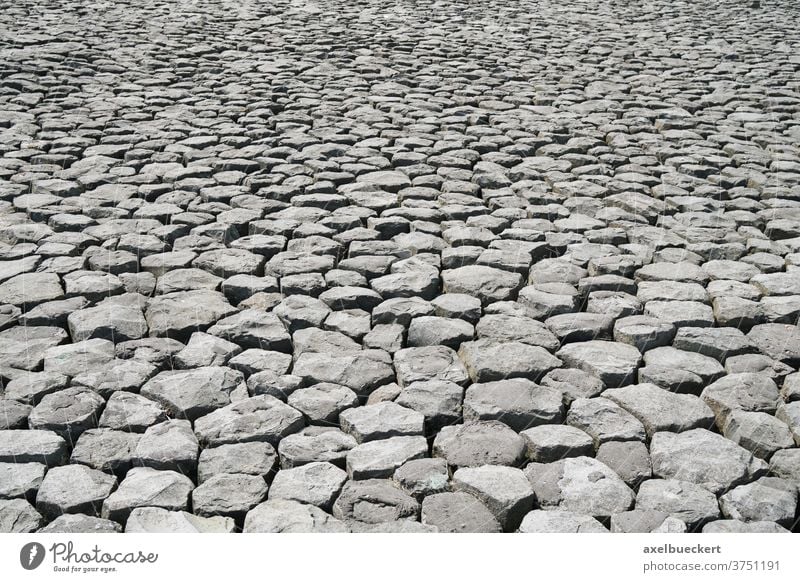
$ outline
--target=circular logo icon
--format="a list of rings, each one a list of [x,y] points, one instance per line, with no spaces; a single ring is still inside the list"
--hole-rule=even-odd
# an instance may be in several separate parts
[[[30,542],[23,546],[20,552],[20,562],[23,568],[27,570],[33,570],[39,567],[42,563],[45,557],[45,549],[43,545],[37,542]]]

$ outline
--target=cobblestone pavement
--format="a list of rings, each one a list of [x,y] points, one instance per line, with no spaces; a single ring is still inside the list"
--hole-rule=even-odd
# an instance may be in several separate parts
[[[488,532],[775,531],[797,530],[800,447],[800,5],[793,0],[667,1],[199,1],[122,0],[103,2],[4,0],[0,15],[0,531]]]

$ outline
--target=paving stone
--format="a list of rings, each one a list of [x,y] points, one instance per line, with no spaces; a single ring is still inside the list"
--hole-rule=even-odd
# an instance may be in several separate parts
[[[197,479],[198,485],[216,475],[239,473],[266,477],[272,473],[277,463],[278,457],[273,446],[265,442],[246,442],[221,445],[217,447],[204,449],[200,452],[197,464]]]
[[[117,489],[102,502],[102,512],[101,517],[122,523],[126,521],[132,510],[138,507],[158,507],[172,511],[182,511],[188,508],[190,494],[195,486],[189,478],[173,471],[161,471],[147,467],[137,467],[130,470]]]
[[[209,446],[257,441],[266,442],[274,446],[284,437],[295,432],[304,426],[304,421],[301,413],[272,396],[260,395],[235,402],[199,418],[194,422],[194,429],[200,443]]]
[[[525,473],[535,492],[537,501],[541,508],[556,508],[590,515],[599,519],[606,519],[616,513],[630,509],[634,502],[634,493],[615,472],[602,463],[589,457],[574,457],[547,464],[532,463],[525,468]]]
[[[122,527],[118,523],[97,517],[80,514],[62,514],[49,523],[48,525],[38,531],[38,533],[52,533],[63,534],[86,533],[122,533]]]
[[[610,441],[600,445],[597,450],[596,459],[615,471],[629,486],[635,487],[642,481],[651,477],[652,469],[648,450],[644,443],[637,441]]]
[[[596,398],[581,398],[573,401],[567,414],[565,423],[585,432],[591,436],[596,447],[606,442],[613,441],[644,441],[646,433],[641,421],[613,401],[602,397]]]
[[[790,533],[790,531],[773,522],[767,521],[760,521],[744,522],[736,520],[717,520],[706,524],[703,528],[702,533]]]
[[[243,520],[246,514],[266,497],[268,488],[266,481],[260,476],[240,474],[218,474],[210,477],[191,491],[192,508],[195,513],[202,517],[209,517],[219,515],[237,520]]]
[[[678,479],[697,484],[714,493],[723,492],[735,486],[752,480],[765,472],[767,464],[754,457],[750,452],[722,436],[703,429],[695,429],[681,433],[659,432],[653,435],[650,449],[654,476],[666,479]]]
[[[0,499],[5,499],[24,498],[29,501],[33,501],[45,475],[47,469],[46,466],[40,463],[22,463],[4,462],[0,464]]]
[[[535,425],[560,423],[564,416],[563,395],[555,389],[537,385],[529,380],[519,379],[511,379],[492,382],[472,384],[466,391],[463,406],[464,410],[463,414],[465,422],[496,420],[503,422],[516,431],[521,431]]]
[[[394,471],[393,480],[406,492],[418,499],[434,494],[444,492],[448,489],[449,481],[449,473],[446,461],[442,459],[421,458],[410,460],[404,463]]]
[[[446,492],[429,495],[423,500],[421,515],[422,523],[436,527],[440,533],[495,533],[503,531],[501,525],[490,510],[482,503],[470,494],[462,492]]]
[[[775,452],[781,449],[794,447],[794,441],[792,433],[786,423],[766,413],[760,412],[751,412],[739,410],[733,410],[726,416],[722,430],[724,436],[743,447],[759,458],[767,460]]]
[[[396,469],[408,461],[426,456],[428,452],[427,440],[420,436],[397,436],[389,438],[362,443],[351,449],[346,455],[346,465],[348,476],[352,479],[367,479],[391,477]]]
[[[350,530],[343,522],[333,517],[317,507],[290,500],[277,499],[265,501],[249,511],[245,518],[243,532],[248,533],[345,533]]]
[[[469,375],[473,382],[488,382],[514,378],[527,378],[531,380],[540,380],[548,371],[561,366],[562,361],[548,352],[542,347],[529,345],[521,342],[513,342],[501,343],[486,339],[462,343],[458,353]]]
[[[141,395],[161,404],[170,414],[193,421],[215,410],[228,405],[231,401],[230,394],[244,381],[241,373],[226,367],[204,367],[183,371],[163,371],[147,382],[141,389]]]
[[[639,384],[608,390],[603,393],[603,397],[615,402],[641,421],[650,438],[657,431],[679,432],[696,428],[710,428],[714,422],[714,415],[711,409],[697,396],[686,394],[675,394],[652,384]]]
[[[736,487],[723,495],[719,499],[721,511],[725,517],[747,522],[754,521],[773,521],[785,527],[791,527],[794,523],[798,505],[798,493],[796,484],[776,477],[763,477],[754,482]]]
[[[623,343],[592,340],[593,341],[574,343],[563,346],[556,354],[567,366],[575,367],[595,376],[605,384],[610,387],[622,386],[633,382],[635,372],[641,361],[641,353],[634,347]]]
[[[565,510],[541,510],[537,509],[528,513],[523,520],[519,528],[519,533],[608,533],[608,529],[592,516]],[[612,525],[614,517],[612,515]]]
[[[516,530],[523,518],[533,507],[535,499],[534,492],[521,469],[491,465],[487,465],[479,467],[467,467],[458,469],[453,475],[453,486],[456,491],[463,491],[472,495],[488,507],[506,531]]]
[[[117,479],[103,472],[78,464],[52,468],[47,472],[38,492],[36,502],[36,508],[46,519],[51,520],[64,513],[82,513],[92,515],[98,514],[104,501],[117,486]]]
[[[491,464],[514,466],[520,463],[525,453],[525,445],[522,438],[505,424],[497,421],[482,421],[473,423],[460,425],[451,425],[443,428],[436,437],[433,443],[433,456],[444,458],[452,467],[470,467]]]
[[[68,446],[66,441],[53,431],[43,430],[30,431],[20,429],[0,430],[0,462],[23,463],[36,462],[51,467],[63,464],[68,459]]]
[[[326,511],[330,511],[335,500],[347,480],[347,473],[341,469],[327,462],[312,462],[293,468],[279,470],[270,486],[269,499],[288,499],[317,506]]]
[[[70,462],[82,464],[92,468],[122,477],[132,465],[136,456],[135,451],[142,435],[107,429],[90,429],[81,434],[72,452]]]
[[[383,479],[370,479],[361,481],[347,481],[333,507],[333,516],[340,520],[352,520],[374,524],[404,520],[417,521],[420,511],[420,506],[413,498],[394,485],[391,480]]]
[[[681,520],[662,511],[643,509],[636,509],[613,515],[611,518],[611,533],[685,533],[687,529],[686,524]]]
[[[169,511],[163,508],[151,507],[141,507],[133,510],[128,518],[125,528],[125,533],[233,533],[235,529],[235,523],[232,518],[219,516],[203,517],[184,511]]]
[[[328,424],[337,422],[342,411],[358,405],[358,397],[356,393],[344,386],[328,383],[321,383],[292,392],[286,401],[289,405],[303,413],[310,424]]]
[[[5,533],[32,533],[39,529],[43,523],[43,517],[28,502],[23,499],[12,499],[8,500],[0,500],[0,532]]]

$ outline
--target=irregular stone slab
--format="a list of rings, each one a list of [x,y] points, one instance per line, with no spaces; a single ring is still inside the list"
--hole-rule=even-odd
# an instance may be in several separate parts
[[[698,397],[686,394],[674,394],[652,384],[639,384],[608,390],[603,393],[603,397],[615,402],[641,421],[650,438],[657,431],[679,432],[696,428],[710,428],[714,422],[714,415],[711,409]]]
[[[754,456],[766,460],[778,450],[793,447],[795,443],[791,430],[786,423],[766,413],[735,410],[730,412],[725,419],[722,431],[724,436],[751,452]]]
[[[340,416],[341,429],[351,435],[360,443],[397,436],[411,436],[423,434],[424,416],[420,413],[391,402],[383,402],[373,405],[351,408],[343,412]]]
[[[765,355],[796,368],[800,365],[800,329],[795,325],[772,323],[754,326],[747,335],[748,339]]]
[[[184,511],[169,511],[165,509],[154,507],[141,507],[133,510],[128,518],[125,528],[125,533],[233,533],[235,529],[235,523],[232,518],[219,516],[203,517]]]
[[[305,415],[310,424],[329,424],[337,422],[341,412],[358,405],[358,397],[356,393],[344,386],[327,383],[321,383],[292,392],[287,399],[288,404],[300,411]]]
[[[347,480],[347,473],[339,468],[327,462],[311,462],[295,468],[283,469],[277,472],[269,490],[269,499],[288,499],[317,506],[326,511],[330,511],[334,502]]]
[[[611,533],[686,533],[687,527],[685,523],[679,519],[671,516],[665,512],[656,510],[640,509],[636,509],[629,511],[620,513],[611,517]]]
[[[725,374],[725,370],[717,360],[700,354],[676,349],[670,346],[665,346],[652,349],[644,354],[644,360],[647,366],[651,366],[670,369],[676,369],[690,372],[700,377],[703,382],[707,384],[713,382]]]
[[[520,432],[520,436],[524,439],[526,446],[528,459],[535,462],[548,463],[569,457],[590,456],[594,453],[594,443],[592,437],[580,429],[565,425],[540,425]]]
[[[256,348],[287,353],[291,353],[292,349],[291,337],[278,316],[273,313],[267,313],[254,309],[246,309],[220,320],[208,329],[209,334],[217,336],[246,348]]]
[[[406,520],[415,521],[419,518],[420,507],[416,500],[395,486],[391,480],[376,479],[359,481],[348,481],[344,486],[341,493],[333,506],[333,516],[341,520],[354,520],[372,524]]]
[[[484,504],[497,519],[505,531],[512,531],[517,528],[526,514],[533,508],[535,497],[533,490],[521,469],[490,465],[480,467],[460,468],[453,474],[453,486],[456,491],[463,491],[472,495]]]
[[[197,369],[182,371],[166,371],[160,373],[146,383],[141,390],[141,395],[151,399],[162,405],[170,414],[193,421],[229,404],[231,400],[230,394],[244,381],[241,373],[226,367],[203,367]]]
[[[383,357],[384,352],[371,350],[358,354],[336,355],[320,353],[303,353],[296,359],[292,373],[302,378],[304,383],[308,385],[323,383],[339,384],[348,387],[361,397],[365,397],[378,387],[394,380],[394,372],[387,358]]]
[[[790,531],[774,522],[766,521],[760,521],[744,522],[736,520],[717,520],[707,524],[702,528],[702,533],[710,533],[714,534],[719,533],[791,533]]]
[[[166,419],[166,411],[157,403],[140,395],[123,392],[115,392],[108,400],[98,423],[98,428],[105,428],[128,431],[138,433],[144,432],[149,427]]]
[[[49,348],[44,355],[44,371],[69,376],[77,376],[87,371],[106,364],[114,359],[114,344],[108,340],[100,339],[91,339],[80,342]]]
[[[286,469],[302,465],[311,462],[330,462],[340,467],[344,467],[347,453],[358,444],[352,436],[346,434],[334,428],[310,427],[298,433],[289,435],[280,441],[278,448],[281,467]]]
[[[599,519],[608,519],[611,515],[630,509],[633,505],[635,494],[622,480],[618,475],[604,464],[589,457],[574,457],[547,464],[531,463],[524,471],[533,488],[541,508],[556,508],[590,515]]]
[[[394,471],[393,480],[405,491],[417,499],[421,499],[429,495],[443,492],[448,489],[449,473],[446,461],[442,459],[421,458],[407,461]]]
[[[247,513],[244,523],[243,533],[345,533],[350,530],[345,523],[333,517],[317,507],[290,500],[274,499],[260,504]]]
[[[64,513],[82,513],[95,516],[99,513],[104,500],[110,495],[117,485],[117,479],[110,475],[83,465],[69,465],[61,467],[55,467],[49,470],[38,492],[36,503],[37,510],[46,518],[50,520]]]
[[[562,392],[565,405],[569,405],[573,401],[578,398],[591,398],[600,395],[605,388],[605,384],[596,377],[579,369],[571,368],[557,368],[548,373],[541,381],[541,385],[557,389]]]
[[[434,526],[442,533],[497,533],[502,531],[501,525],[491,511],[481,502],[470,494],[463,492],[446,492],[428,496],[423,500],[421,520],[423,524]]]
[[[780,401],[780,397],[777,385],[770,377],[764,374],[752,373],[734,373],[721,378],[708,386],[703,390],[701,397],[715,414],[717,421],[717,426],[721,428],[731,411],[736,410],[774,414]]]
[[[227,474],[240,473],[265,477],[271,474],[277,463],[277,455],[274,449],[268,442],[248,442],[222,445],[217,447],[202,450],[199,456],[197,467],[197,481],[199,485],[211,477],[220,474]]]
[[[497,421],[482,421],[474,423],[444,427],[434,439],[432,455],[446,459],[449,465],[456,467],[471,467],[489,464],[516,466],[523,460],[525,452],[525,445],[523,439],[505,424]]]
[[[80,514],[64,514],[59,516],[43,528],[38,531],[38,533],[72,534],[81,533],[87,533],[91,534],[100,533],[121,533],[122,529],[121,525],[115,522],[97,517]]]
[[[160,337],[166,337],[186,341],[195,331],[205,331],[219,320],[234,314],[237,310],[230,305],[224,295],[218,292],[209,290],[191,290],[174,292],[154,297],[148,300],[145,315],[146,320],[151,336]]]
[[[797,485],[786,480],[774,477],[763,477],[754,482],[736,487],[721,496],[719,500],[721,510],[725,517],[746,522],[755,521],[768,521],[775,522],[785,527],[790,527],[794,524],[798,505],[798,494]]]
[[[210,477],[191,492],[193,512],[202,517],[208,517],[219,515],[236,519],[244,519],[246,513],[266,498],[268,488],[265,480],[260,476],[241,474],[220,474]]]
[[[93,391],[85,388],[68,388],[58,392],[44,396],[40,402],[31,412],[28,419],[29,425],[32,429],[50,430],[58,434],[71,443],[76,442],[81,433],[86,430],[97,426],[98,419],[105,403],[102,397]]]
[[[56,327],[44,326],[30,326],[24,325],[11,328],[0,332],[0,365],[23,370],[33,371],[39,369],[48,351],[66,340],[68,336],[64,330]]]
[[[367,479],[391,477],[396,469],[408,461],[426,456],[428,452],[428,444],[424,437],[418,436],[398,436],[364,443],[352,448],[347,454],[346,461],[347,473],[351,479]]]
[[[470,265],[442,272],[443,288],[444,293],[459,293],[479,298],[484,305],[494,302],[514,299],[517,293],[523,284],[522,276],[517,273],[502,270],[491,267],[478,265]]]
[[[566,424],[578,428],[592,437],[596,447],[608,441],[629,441],[633,440],[644,441],[646,433],[644,426],[638,419],[614,402],[602,397],[588,399],[582,398],[573,401],[566,418]]]
[[[2,462],[0,465],[0,499],[26,498],[30,501],[34,500],[36,493],[40,486],[44,477],[47,467],[40,463],[10,463]]]
[[[39,273],[23,273],[0,283],[0,303],[18,306],[26,310],[45,302],[57,300],[65,296],[58,274],[41,272]]]
[[[394,400],[395,403],[423,414],[425,421],[425,432],[432,435],[445,425],[457,423],[461,417],[464,389],[454,382],[434,380],[430,381],[414,382],[403,388]]]
[[[642,483],[637,494],[636,505],[637,509],[654,510],[661,511],[686,523],[690,530],[699,529],[704,523],[718,518],[720,514],[718,503],[713,493],[697,484],[676,479],[651,479]]]
[[[304,421],[301,413],[272,396],[262,395],[238,401],[197,419],[194,424],[195,432],[200,442],[207,446],[216,446],[236,443],[258,441],[277,446],[281,438],[295,432],[304,426]]]
[[[189,478],[173,471],[161,471],[147,467],[135,467],[128,472],[124,480],[120,483],[119,488],[103,501],[101,517],[121,523],[125,523],[132,510],[138,507],[158,507],[172,511],[182,511],[188,509],[189,497],[194,485]]]
[[[752,343],[740,330],[729,327],[714,328],[694,327],[685,327],[678,330],[673,341],[673,347],[685,351],[696,352],[713,358],[723,363],[727,357],[752,352],[755,348]]]
[[[70,335],[75,342],[96,338],[107,339],[116,343],[129,340],[139,339],[147,335],[148,326],[141,308],[145,298],[137,294],[128,294],[106,299],[95,306],[72,312],[67,319]]]
[[[498,343],[492,340],[480,340],[461,344],[458,354],[473,382],[489,382],[514,378],[527,378],[535,381],[541,379],[547,372],[562,365],[562,361],[548,352],[544,348],[519,342]]]
[[[629,486],[634,487],[644,480],[652,477],[652,468],[648,450],[644,443],[637,441],[610,441],[600,445],[597,450],[596,459],[615,471]]]
[[[75,445],[70,459],[70,463],[79,463],[104,472],[111,473],[119,477],[123,476],[132,465],[135,455],[135,450],[142,435],[127,432],[105,429],[92,429],[83,432]]]
[[[608,529],[592,516],[564,510],[537,510],[530,511],[525,517],[519,527],[519,533],[608,533]],[[612,515],[612,525],[614,518]]]
[[[613,325],[613,337],[615,341],[631,345],[643,353],[653,348],[667,345],[672,341],[676,331],[675,324],[645,315],[633,315],[618,319]]]
[[[0,462],[19,463],[41,463],[49,467],[57,466],[66,463],[69,454],[67,442],[60,436],[54,432],[45,430],[18,430],[0,430]]]
[[[147,429],[138,441],[134,453],[134,464],[162,470],[171,470],[188,475],[194,475],[197,468],[197,459],[199,451],[199,444],[189,421],[178,419],[172,419],[152,426]]]
[[[44,521],[42,517],[28,502],[23,499],[12,499],[8,500],[0,500],[0,533],[30,533],[34,532],[40,528]]]
[[[445,346],[427,346],[429,347],[409,348],[399,350],[394,356],[394,365],[397,375],[397,383],[404,387],[415,382],[436,380],[449,381],[464,386],[469,380],[469,375],[454,350]]]
[[[465,423],[483,420],[498,420],[506,424],[516,431],[521,431],[532,426],[559,423],[563,420],[564,412],[563,398],[560,391],[542,386],[525,379],[511,379],[502,381],[473,384],[467,389],[464,400],[463,409]]]
[[[635,373],[641,361],[641,355],[635,347],[623,343],[594,340],[593,341],[568,344],[555,353],[567,366],[576,367],[599,378],[606,386],[613,387],[622,386],[633,382],[635,378]]]
[[[697,484],[714,493],[723,492],[737,485],[748,482],[764,473],[766,469],[766,463],[756,458],[748,451],[722,436],[703,429],[694,429],[682,433],[658,432],[653,435],[650,449],[654,475],[666,479],[677,479]]]

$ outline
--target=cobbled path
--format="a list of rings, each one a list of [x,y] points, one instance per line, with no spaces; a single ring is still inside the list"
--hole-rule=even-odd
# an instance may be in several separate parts
[[[99,2],[3,0],[0,11],[0,532],[289,532],[300,531],[579,532],[797,531],[800,437],[800,4],[792,0],[612,1],[132,1]]]

